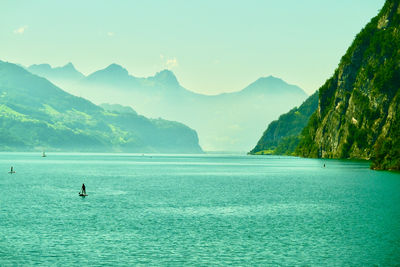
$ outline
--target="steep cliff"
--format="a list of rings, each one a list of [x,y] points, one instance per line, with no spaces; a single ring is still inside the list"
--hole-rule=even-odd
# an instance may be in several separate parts
[[[350,47],[342,58],[339,65],[334,74],[319,90],[319,102],[317,110],[311,117],[307,125],[302,131],[300,143],[296,150],[297,155],[308,157],[339,158],[356,158],[373,160],[372,168],[381,169],[400,169],[400,59],[400,0],[387,0],[380,12],[357,36]]]

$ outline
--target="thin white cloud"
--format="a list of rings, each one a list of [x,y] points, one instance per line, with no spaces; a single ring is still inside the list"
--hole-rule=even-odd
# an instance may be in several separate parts
[[[167,59],[165,64],[166,68],[170,69],[174,67],[177,67],[178,66],[178,62],[176,58],[172,58],[174,59]]]
[[[13,31],[15,35],[16,34],[24,34],[24,33],[27,28],[27,26],[23,26]]]

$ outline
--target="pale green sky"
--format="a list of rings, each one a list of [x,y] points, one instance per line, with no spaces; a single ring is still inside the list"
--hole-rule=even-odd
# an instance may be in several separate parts
[[[354,37],[384,4],[384,0],[246,0],[241,1],[229,0],[154,0],[132,1],[115,0],[111,1],[77,0],[60,1],[48,0],[0,0],[0,59],[26,65],[44,63],[59,66],[71,62],[85,75],[113,63],[124,65],[133,76],[149,76],[165,68],[171,69],[177,76],[181,84],[189,90],[209,94],[240,90],[261,76],[273,75],[300,86],[309,93],[318,89],[333,72]]]

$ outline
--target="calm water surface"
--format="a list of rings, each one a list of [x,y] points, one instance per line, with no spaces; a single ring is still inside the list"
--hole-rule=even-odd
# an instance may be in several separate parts
[[[400,265],[400,173],[370,171],[366,162],[305,159],[282,157],[232,155],[145,155],[123,154],[49,154],[45,159],[38,153],[0,153],[0,266],[27,265],[49,265],[72,266],[83,264],[91,266],[156,265],[326,265],[334,266],[351,265],[376,265],[387,266]],[[80,198],[78,194],[83,181],[87,187],[88,198]],[[14,166],[15,174],[8,174],[10,166]]]

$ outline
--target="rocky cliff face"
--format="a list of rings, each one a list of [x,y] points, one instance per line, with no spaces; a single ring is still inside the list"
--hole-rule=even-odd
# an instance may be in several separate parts
[[[319,90],[319,102],[317,111],[312,115],[307,125],[302,132],[300,143],[296,150],[297,155],[308,157],[373,159],[372,167],[382,169],[400,169],[400,47],[400,0],[387,0],[381,11],[356,37],[353,43],[344,56],[334,74]]]

